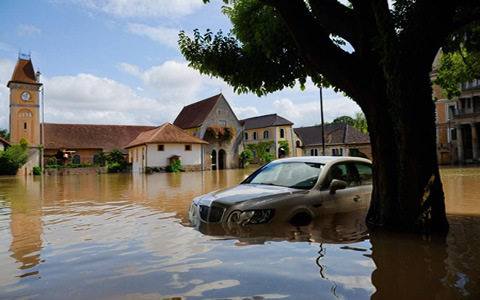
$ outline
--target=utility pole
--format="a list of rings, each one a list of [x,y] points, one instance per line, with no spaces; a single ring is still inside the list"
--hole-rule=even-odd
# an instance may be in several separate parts
[[[322,87],[321,84],[319,89],[320,93],[320,103],[321,121],[321,126],[322,134],[321,132],[322,140],[322,155],[324,156],[326,155],[325,142],[325,132],[324,123],[323,104],[323,98],[322,91]]]

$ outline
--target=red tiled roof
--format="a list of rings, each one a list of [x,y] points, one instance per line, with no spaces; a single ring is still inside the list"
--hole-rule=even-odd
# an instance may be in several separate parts
[[[140,133],[139,136],[128,145],[124,148],[129,148],[141,145],[156,143],[179,143],[202,144],[207,144],[209,143],[192,135],[186,132],[180,128],[167,122],[160,126],[154,129]]]
[[[18,58],[17,63],[11,79],[8,83],[7,86],[9,86],[11,82],[26,83],[41,85],[41,84],[36,81],[36,78],[34,69],[31,60],[27,60]]]
[[[9,145],[11,145],[10,142],[9,142],[3,138],[1,136],[0,138],[0,142],[1,142],[5,145],[11,146]]]
[[[173,124],[178,127],[184,129],[193,128],[201,126],[212,110],[218,101],[224,95],[219,94],[214,96],[192,104],[184,107],[175,120]]]
[[[45,149],[100,149],[104,152],[108,153],[115,149],[124,150],[126,146],[130,143],[142,132],[148,131],[157,127],[153,126],[141,126],[119,125],[100,125],[78,124],[63,124],[45,123]]]
[[[290,121],[276,114],[269,114],[271,115],[266,115],[245,119],[243,120],[245,125],[245,130],[260,128],[264,128],[274,126],[292,125],[294,124]]]

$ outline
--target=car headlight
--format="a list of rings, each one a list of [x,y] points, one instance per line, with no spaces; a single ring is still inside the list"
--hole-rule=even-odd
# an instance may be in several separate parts
[[[237,210],[232,212],[227,219],[228,222],[232,222],[244,225],[247,224],[260,224],[269,222],[273,218],[275,210],[271,209],[264,209],[262,210],[257,210],[241,211]]]

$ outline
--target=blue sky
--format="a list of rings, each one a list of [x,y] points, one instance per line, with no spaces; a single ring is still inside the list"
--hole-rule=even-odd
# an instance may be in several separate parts
[[[113,124],[138,125],[160,125],[166,122],[172,122],[184,106],[222,92],[239,119],[247,118],[265,114],[277,113],[295,123],[295,127],[308,126],[320,123],[319,90],[310,83],[304,92],[299,88],[283,90],[264,97],[258,97],[252,94],[237,94],[219,78],[210,78],[188,67],[177,46],[178,33],[181,29],[190,35],[196,27],[203,33],[208,28],[215,32],[219,30],[228,31],[231,26],[228,18],[221,13],[222,1],[214,0],[205,5],[201,0],[36,0],[0,0],[0,128],[8,128],[9,110],[9,91],[6,86],[12,75],[19,53],[30,53],[35,70],[40,70],[45,88],[45,121],[52,123]],[[331,121],[338,116],[347,115],[354,116],[360,109],[354,102],[331,90],[323,90],[325,121]]]

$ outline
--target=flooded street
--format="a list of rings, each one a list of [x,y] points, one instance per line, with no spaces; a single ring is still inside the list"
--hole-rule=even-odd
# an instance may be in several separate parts
[[[368,233],[362,216],[339,214],[324,218],[304,227],[294,227],[289,225],[237,227],[211,226],[195,229],[189,226],[187,219],[189,204],[194,197],[221,188],[236,185],[252,170],[227,170],[206,172],[141,175],[113,174],[46,177],[0,177],[0,299],[338,299],[480,299],[480,168],[466,168],[445,168],[441,170],[451,230],[446,238],[423,239],[418,236]]]

